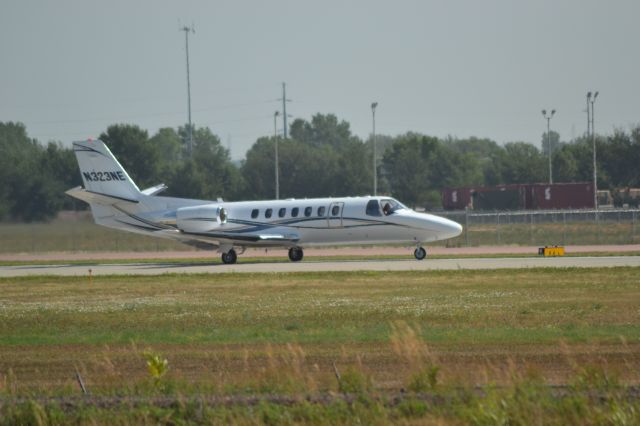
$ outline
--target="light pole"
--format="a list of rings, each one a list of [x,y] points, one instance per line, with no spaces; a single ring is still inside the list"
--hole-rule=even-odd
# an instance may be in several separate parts
[[[552,154],[550,136],[550,122],[551,118],[555,115],[556,110],[554,108],[548,116],[547,111],[543,109],[542,112],[543,117],[547,120],[547,145],[548,151],[549,173],[549,183],[551,184],[553,183],[552,170]]]
[[[278,147],[277,124],[277,118],[279,115],[279,111],[274,111],[274,128],[275,150],[275,193],[276,199],[279,199],[279,174],[278,153]]]
[[[377,153],[376,142],[375,119],[375,111],[378,104],[377,102],[373,102],[371,105],[372,112],[373,126],[372,140],[373,148],[373,174],[374,178],[373,189],[373,195],[376,196],[377,194]]]
[[[188,106],[188,125],[189,127],[188,132],[189,142],[188,146],[189,150],[189,156],[192,156],[193,135],[192,134],[191,108],[190,83],[189,53],[189,32],[195,33],[193,26],[191,27],[185,26],[179,30],[185,32],[186,57],[187,77],[187,84]]]
[[[588,91],[586,98],[586,102],[587,122],[587,134],[586,132],[587,139],[590,135],[590,128],[591,124],[590,113],[590,99],[592,95],[592,93]]]
[[[589,105],[590,103],[591,115],[590,113],[591,121],[591,133],[593,149],[593,178],[594,200],[594,206],[596,210],[598,209],[597,196],[597,182],[596,143],[596,139],[594,125],[594,104],[599,92],[596,91],[591,97],[591,92],[587,92],[587,106],[589,110]]]

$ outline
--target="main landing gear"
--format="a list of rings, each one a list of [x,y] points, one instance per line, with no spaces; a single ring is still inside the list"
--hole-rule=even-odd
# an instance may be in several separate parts
[[[229,251],[225,253],[223,252],[221,256],[222,262],[225,264],[235,264],[237,261],[237,254],[235,250],[234,249],[230,249]]]
[[[303,254],[303,249],[299,247],[293,247],[289,249],[288,255],[290,260],[294,262],[302,261],[303,257],[304,253]]]
[[[419,246],[415,249],[414,254],[415,258],[418,260],[422,260],[426,258],[427,254],[426,250],[423,247]]]

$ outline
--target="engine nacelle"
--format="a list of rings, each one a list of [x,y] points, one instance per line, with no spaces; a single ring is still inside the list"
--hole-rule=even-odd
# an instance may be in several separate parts
[[[220,227],[227,222],[227,215],[226,210],[221,205],[214,204],[195,206],[179,208],[176,213],[176,224],[179,229],[186,232],[208,232]]]

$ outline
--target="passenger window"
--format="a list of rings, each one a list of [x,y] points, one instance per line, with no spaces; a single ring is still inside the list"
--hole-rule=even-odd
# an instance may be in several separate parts
[[[259,210],[257,209],[253,209],[251,214],[251,218],[255,219],[256,218],[257,218],[259,214]]]
[[[322,207],[318,207],[317,212],[318,217],[324,217],[325,215],[325,210],[326,210],[324,206],[320,206]]]
[[[297,207],[296,207],[292,209],[291,214],[292,217],[297,217],[299,212],[299,208]]]
[[[367,203],[366,210],[366,214],[370,216],[381,216],[380,208],[378,200],[371,200]]]
[[[280,208],[278,214],[280,218],[284,217],[286,213],[286,208]]]
[[[312,213],[312,207],[306,207],[304,211],[304,216],[306,217],[310,217]]]
[[[332,207],[331,214],[333,217],[338,216],[340,209],[341,208],[337,205],[335,205]]]
[[[272,214],[272,209],[270,208],[265,210],[265,218],[271,218]]]

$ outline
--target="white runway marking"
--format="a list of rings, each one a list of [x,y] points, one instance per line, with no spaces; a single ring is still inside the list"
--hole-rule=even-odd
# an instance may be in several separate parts
[[[113,275],[118,274],[141,275],[156,275],[168,273],[258,273],[360,271],[408,271],[455,270],[521,269],[545,267],[554,268],[568,268],[575,267],[582,268],[627,266],[640,267],[640,256],[607,256],[603,257],[567,257],[545,258],[540,257],[520,258],[477,258],[409,260],[334,261],[321,261],[293,263],[242,263],[241,258],[238,264],[233,265],[213,264],[146,263],[79,265],[36,265],[4,266],[0,267],[0,277],[11,277],[35,275],[88,276],[90,268],[92,275]]]

